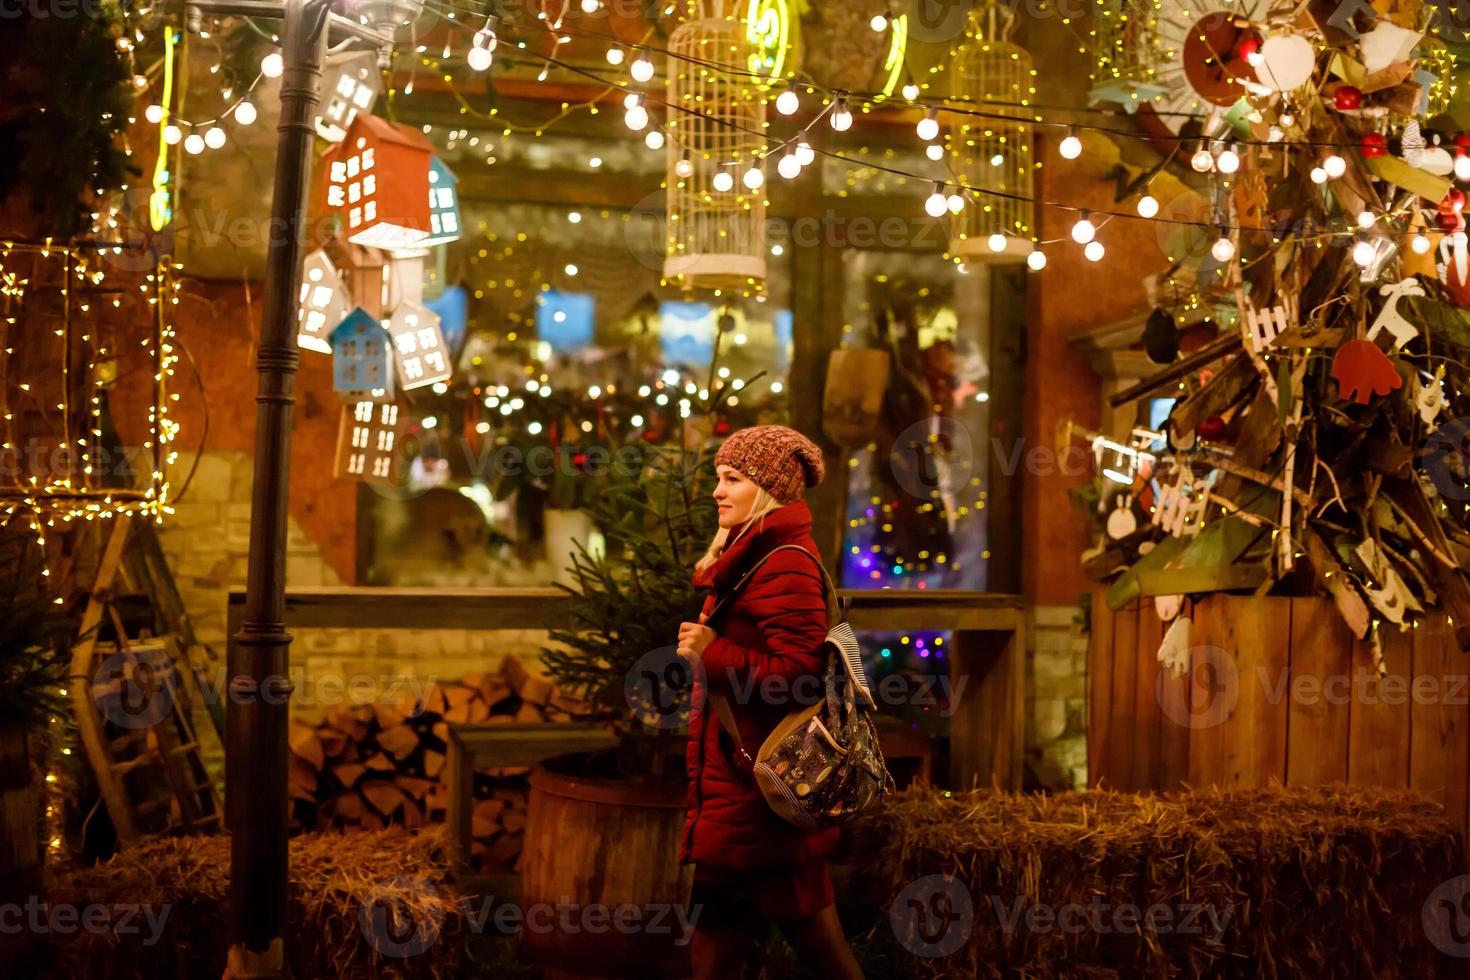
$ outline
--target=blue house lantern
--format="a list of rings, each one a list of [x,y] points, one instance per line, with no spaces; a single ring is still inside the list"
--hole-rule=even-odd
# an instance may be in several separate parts
[[[333,389],[347,401],[367,400],[383,401],[392,399],[395,387],[389,337],[381,322],[358,306],[330,333],[330,343],[333,359]]]
[[[461,239],[461,226],[456,186],[457,178],[438,156],[433,156],[430,161],[429,174],[429,197],[431,230],[429,236],[415,244],[417,248],[441,245]]]

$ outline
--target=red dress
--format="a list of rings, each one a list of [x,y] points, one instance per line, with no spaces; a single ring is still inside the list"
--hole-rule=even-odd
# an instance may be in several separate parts
[[[745,748],[753,757],[770,731],[797,704],[784,694],[793,680],[819,677],[825,668],[823,645],[829,623],[821,575],[814,560],[787,549],[772,556],[723,610],[713,627],[718,635],[703,652],[693,700],[687,756],[689,799],[680,860],[697,864],[691,905],[704,904],[702,921],[711,926],[735,909],[770,922],[806,918],[834,901],[825,860],[838,843],[837,829],[808,833],[785,822],[772,811],[752,779],[733,762],[727,735],[705,703],[705,688],[725,694]],[[706,615],[752,565],[778,545],[796,544],[818,555],[811,533],[811,515],[805,503],[799,500],[769,513],[723,552],[713,566],[696,575],[693,584],[712,588],[703,610]]]

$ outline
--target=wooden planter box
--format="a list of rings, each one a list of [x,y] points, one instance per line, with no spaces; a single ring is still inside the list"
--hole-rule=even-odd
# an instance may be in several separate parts
[[[1156,655],[1165,630],[1150,599],[1112,612],[1099,591],[1093,597],[1089,663],[1088,781],[1121,790],[1167,790],[1190,786],[1253,787],[1277,780],[1287,784],[1347,783],[1419,790],[1444,805],[1457,826],[1470,827],[1470,656],[1460,650],[1442,613],[1405,633],[1386,623],[1381,632],[1386,677],[1375,675],[1369,643],[1353,639],[1329,599],[1210,595],[1184,608],[1192,618],[1190,671],[1178,678],[1160,667]]]

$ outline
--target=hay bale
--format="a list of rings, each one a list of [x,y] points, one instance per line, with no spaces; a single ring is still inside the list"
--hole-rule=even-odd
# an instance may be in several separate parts
[[[1414,793],[1365,787],[1271,787],[1239,791],[1214,789],[1157,795],[1091,791],[1044,796],[975,791],[951,795],[923,786],[913,786],[855,829],[856,870],[893,924],[894,960],[911,976],[1044,977],[1108,976],[1293,978],[1303,976],[1434,977],[1464,964],[1440,953],[1425,936],[1424,903],[1437,887],[1467,870],[1464,842],[1438,805]]]
[[[296,977],[354,980],[383,977],[437,980],[463,975],[470,934],[464,901],[449,883],[442,825],[413,834],[400,829],[302,834],[290,841],[290,891],[286,939],[290,964]],[[48,898],[52,905],[148,906],[154,917],[134,916],[135,932],[120,930],[49,935],[52,976],[82,976],[98,980],[197,977],[214,979],[223,974],[229,939],[228,880],[230,841],[226,835],[154,839],[94,867],[69,869],[49,885]]]

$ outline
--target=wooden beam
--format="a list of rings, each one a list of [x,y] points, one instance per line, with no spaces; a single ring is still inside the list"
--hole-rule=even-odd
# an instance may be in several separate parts
[[[990,267],[989,314],[989,399],[990,435],[997,445],[1008,445],[1024,437],[1024,397],[1027,275],[1022,265],[994,265]],[[987,589],[998,592],[1015,593],[1022,589],[1022,534],[1021,506],[1024,492],[1024,467],[1014,467],[1009,475],[1004,474],[993,455],[989,460],[986,535],[990,555],[987,565]]]

